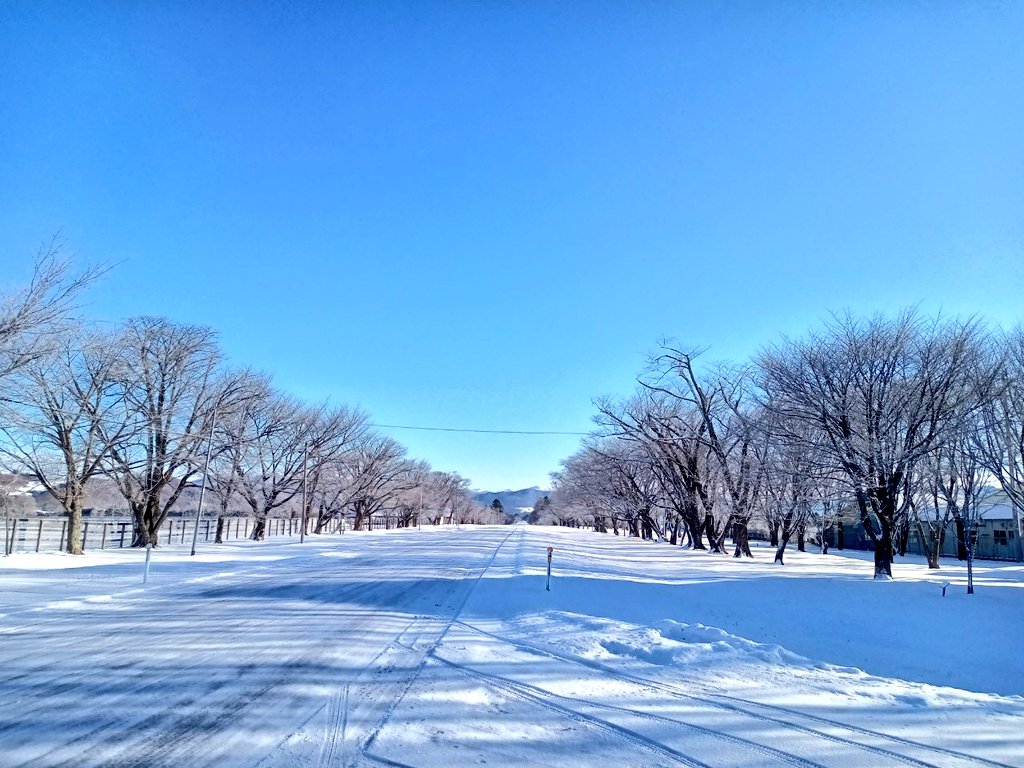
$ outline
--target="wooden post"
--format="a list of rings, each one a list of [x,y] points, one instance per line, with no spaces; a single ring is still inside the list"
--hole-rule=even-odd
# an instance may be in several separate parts
[[[67,521],[63,519],[59,547],[59,551],[63,551],[64,547],[65,537],[67,525]]]
[[[84,552],[86,548],[89,523],[88,521],[85,521],[84,526],[82,542],[82,552]]]
[[[106,536],[107,532],[107,523],[105,520],[102,524],[101,546],[101,550],[105,549]]]
[[[173,532],[173,527],[174,523],[173,520],[168,520],[168,537],[167,541],[168,545],[171,544]]]
[[[124,540],[126,529],[126,523],[122,522],[119,525],[120,529],[119,548],[124,548]]]
[[[247,539],[248,533],[249,521],[247,517],[245,520],[244,533],[244,535]]]
[[[187,520],[182,520],[180,543],[184,544],[187,525]]]
[[[35,548],[35,552],[38,553],[40,549],[41,538],[43,526],[43,521],[44,520],[40,519],[38,528],[37,537]]]
[[[204,541],[207,542],[209,541],[210,533],[210,526],[211,520],[206,520],[205,522]]]

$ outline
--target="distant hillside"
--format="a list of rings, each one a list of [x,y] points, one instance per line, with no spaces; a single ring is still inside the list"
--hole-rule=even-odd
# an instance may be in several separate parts
[[[7,508],[12,515],[33,515],[38,511],[56,513],[62,511],[60,505],[32,475],[0,473],[0,507]],[[102,477],[92,478],[87,487],[84,507],[96,514],[127,515],[129,511],[127,503],[111,480]],[[194,512],[198,506],[199,487],[190,487],[183,490],[171,514],[185,514]],[[208,493],[205,502],[206,511],[210,512],[217,503]],[[240,502],[233,501],[228,511],[246,511]]]
[[[515,516],[520,509],[532,508],[538,500],[550,492],[536,487],[514,491],[510,490],[495,492],[486,491],[475,493],[474,497],[479,503],[489,506],[495,498],[500,501],[506,514]]]

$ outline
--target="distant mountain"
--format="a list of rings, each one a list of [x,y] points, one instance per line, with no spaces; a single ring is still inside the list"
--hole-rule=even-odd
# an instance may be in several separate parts
[[[527,509],[532,508],[538,500],[551,492],[535,487],[514,491],[510,490],[495,492],[485,491],[474,493],[474,497],[479,503],[489,506],[496,498],[500,501],[505,513],[516,517],[520,509]]]

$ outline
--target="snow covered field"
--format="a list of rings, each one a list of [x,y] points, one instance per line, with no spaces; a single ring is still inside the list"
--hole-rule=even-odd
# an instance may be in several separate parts
[[[515,526],[347,534],[298,542],[207,546],[193,559],[183,547],[157,550],[147,586],[141,584],[142,552],[109,550],[76,558],[55,554],[19,555],[0,562],[0,765],[65,766],[444,766],[836,766],[1024,766],[1024,568],[1017,564],[978,564],[975,596],[965,596],[963,568],[950,562],[937,572],[900,560],[894,582],[873,582],[865,553],[788,554],[786,567],[773,566],[767,549],[753,563],[589,532]],[[555,546],[552,591],[544,591],[545,548]]]

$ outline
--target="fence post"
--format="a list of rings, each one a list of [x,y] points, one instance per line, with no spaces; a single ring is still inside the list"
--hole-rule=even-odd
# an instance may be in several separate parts
[[[208,542],[210,533],[210,526],[211,520],[206,520],[205,522],[204,541]]]
[[[173,520],[168,520],[168,537],[167,541],[168,545],[171,544],[173,532],[173,528],[174,522]]]
[[[85,520],[84,525],[82,544],[82,552],[84,553],[86,549],[88,530],[89,526],[89,522]]]
[[[120,529],[119,548],[124,548],[124,540],[126,529],[126,523],[122,522],[119,525]]]
[[[245,518],[244,535],[246,537],[248,536],[248,532],[249,522],[248,518]]]
[[[62,520],[62,526],[60,540],[58,551],[63,551],[67,526],[67,520]]]
[[[43,527],[43,521],[44,520],[40,519],[38,528],[37,537],[35,548],[35,552],[38,553],[40,548],[42,531]]]
[[[185,538],[187,527],[187,520],[183,520],[181,528],[182,528],[181,535],[180,543],[184,544]]]
[[[101,549],[101,551],[105,549],[106,536],[107,532],[107,523],[105,520],[102,524]]]

